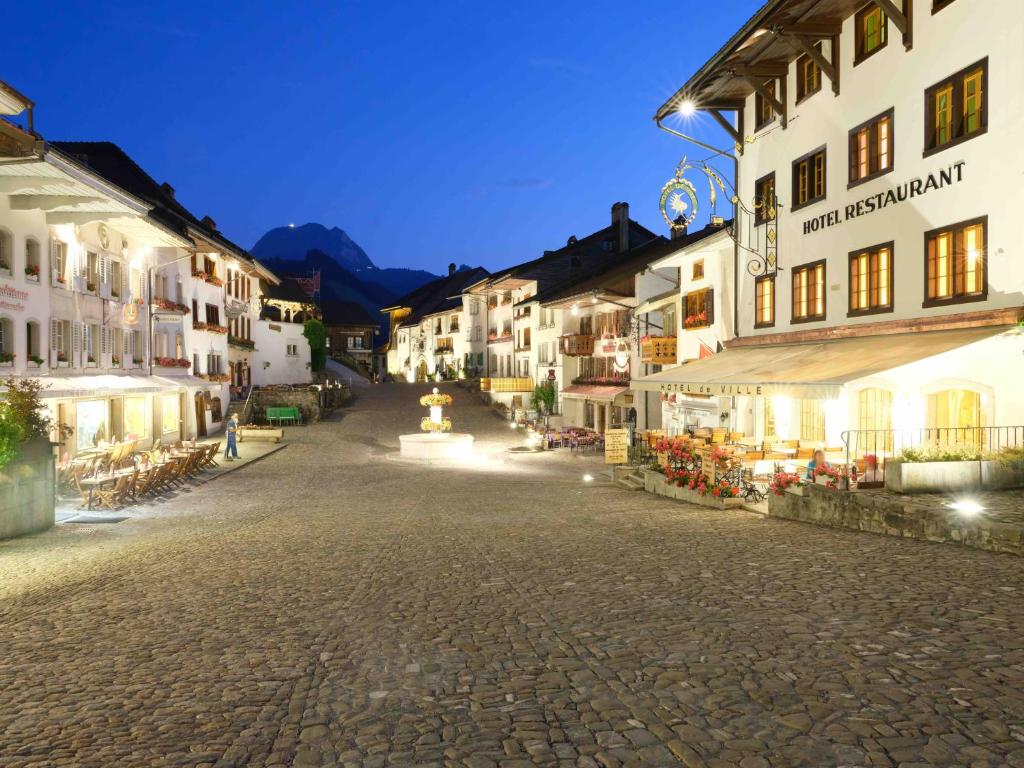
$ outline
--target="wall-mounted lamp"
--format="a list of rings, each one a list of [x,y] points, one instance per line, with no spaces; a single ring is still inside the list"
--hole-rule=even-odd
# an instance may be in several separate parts
[[[265,369],[269,368],[271,364],[270,361],[264,361],[263,365],[264,369]]]

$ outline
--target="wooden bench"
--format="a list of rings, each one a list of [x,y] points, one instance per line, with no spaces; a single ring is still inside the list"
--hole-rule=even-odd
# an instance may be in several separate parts
[[[272,425],[276,422],[280,425],[286,422],[293,424],[301,423],[301,414],[298,407],[294,406],[286,407],[268,407],[266,410],[266,418],[268,423]]]

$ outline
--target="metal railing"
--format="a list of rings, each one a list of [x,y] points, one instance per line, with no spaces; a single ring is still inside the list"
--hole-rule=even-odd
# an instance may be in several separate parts
[[[957,427],[902,430],[852,430],[843,432],[841,436],[844,446],[846,466],[852,466],[854,462],[862,462],[866,456],[875,456],[881,466],[887,458],[897,458],[906,454],[927,460],[980,460],[997,455],[1007,448],[1024,448],[1024,426],[993,426],[989,427]]]

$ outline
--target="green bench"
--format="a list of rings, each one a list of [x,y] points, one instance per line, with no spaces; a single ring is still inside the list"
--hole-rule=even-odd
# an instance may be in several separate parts
[[[268,407],[266,410],[266,419],[268,423],[272,425],[276,423],[279,425],[286,423],[296,424],[301,423],[301,414],[299,408],[294,406],[287,407]]]

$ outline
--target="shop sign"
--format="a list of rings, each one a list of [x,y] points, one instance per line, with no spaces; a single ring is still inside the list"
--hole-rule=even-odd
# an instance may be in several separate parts
[[[676,363],[677,355],[677,337],[673,336],[652,337],[643,338],[640,343],[640,353],[641,361],[645,363],[663,365]]]
[[[936,173],[931,173],[927,177],[914,179],[901,185],[847,205],[842,209],[836,209],[803,222],[803,234],[807,235],[868,214],[925,194],[932,190],[940,189],[962,181],[966,161],[960,161]]]
[[[29,292],[18,289],[9,283],[5,283],[0,286],[0,309],[22,312],[25,310],[25,303],[29,297]]]
[[[728,396],[758,396],[766,394],[765,388],[761,385],[742,384],[706,383],[701,384],[689,383],[666,383],[661,385],[660,391],[667,394],[674,393],[693,395]]]
[[[605,464],[615,464],[626,463],[628,460],[628,450],[629,434],[627,429],[620,428],[608,429],[605,432]]]
[[[126,324],[133,325],[137,324],[139,317],[139,307],[135,302],[130,302],[125,304],[123,310],[123,320]]]

